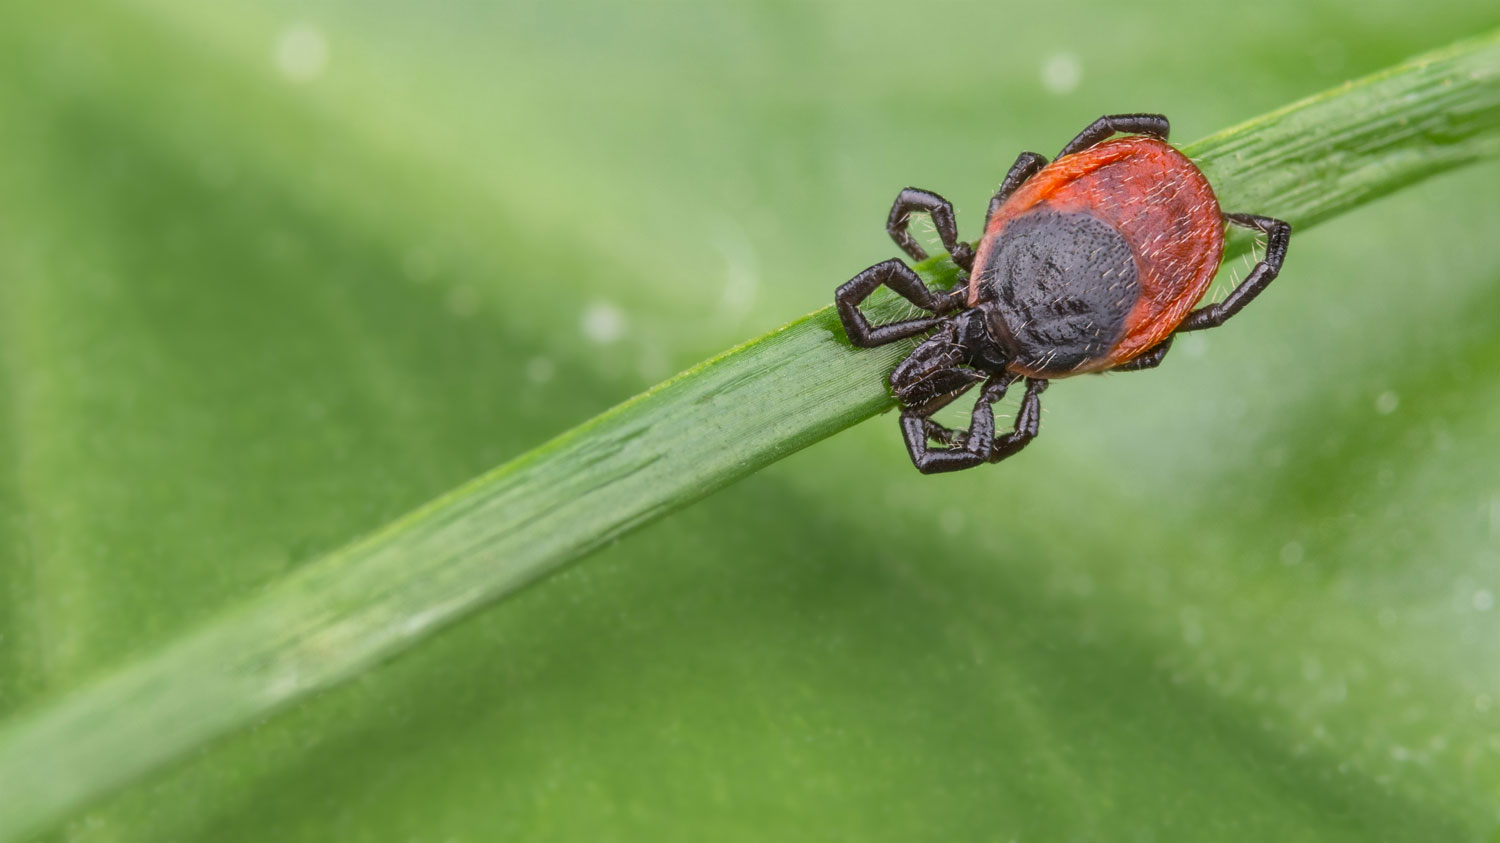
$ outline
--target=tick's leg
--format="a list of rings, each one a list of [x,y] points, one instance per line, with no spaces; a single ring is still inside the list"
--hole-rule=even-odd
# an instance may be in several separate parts
[[[851,343],[860,347],[873,347],[922,333],[943,322],[938,318],[923,318],[906,320],[872,327],[858,306],[877,288],[885,285],[918,307],[936,314],[949,312],[957,306],[958,300],[951,294],[934,293],[916,273],[898,259],[892,259],[866,269],[838,288],[835,297],[837,309]]]
[[[1082,151],[1099,143],[1116,133],[1148,135],[1166,141],[1169,134],[1169,122],[1165,116],[1158,114],[1123,114],[1104,116],[1093,122],[1063,148],[1058,158]]]
[[[1049,383],[1046,379],[1028,378],[1026,391],[1017,414],[1012,432],[995,439],[988,458],[988,462],[998,462],[1019,452],[1038,435],[1041,409],[1038,396],[1046,389]]]
[[[968,432],[953,431],[931,419],[931,415],[959,395],[945,396],[945,400],[903,410],[901,420],[904,438],[910,456],[916,468],[924,474],[943,473],[969,468],[985,463],[995,443],[993,404],[1001,399],[1015,376],[1008,373],[990,377],[975,404]],[[952,447],[934,448],[928,443],[934,440]]]
[[[1012,432],[996,437],[992,405],[1002,399],[1015,376],[1006,373],[990,379],[976,402],[968,432],[962,433],[944,427],[930,418],[935,409],[926,407],[904,410],[901,417],[904,438],[913,463],[924,474],[942,473],[966,469],[988,462],[998,462],[1017,453],[1039,433],[1040,410],[1039,395],[1048,387],[1048,380],[1030,378]],[[953,444],[948,448],[932,448],[930,440]]]
[[[967,441],[968,435],[967,431],[959,431],[946,427],[933,419],[932,415],[962,396],[973,384],[983,380],[984,376],[980,375],[958,386],[955,390],[916,407],[904,407],[902,414],[903,419],[908,415],[920,418],[929,441],[936,442],[946,446],[958,446],[961,450]],[[907,423],[903,420],[903,435],[909,437],[910,433],[904,429]],[[908,437],[908,450],[912,448]]]
[[[969,245],[958,241],[955,213],[951,203],[939,195],[926,190],[909,187],[902,190],[894,202],[887,220],[886,230],[896,244],[916,261],[925,260],[929,255],[909,232],[910,214],[919,212],[928,214],[938,232],[941,242],[955,264],[967,271],[972,267],[973,251]]]
[[[999,208],[1018,187],[1047,165],[1048,161],[1045,157],[1033,152],[1023,152],[1018,157],[990,202],[985,221],[985,227],[987,231],[989,222]]]
[[[1137,371],[1155,368],[1162,362],[1172,344],[1172,336],[1167,338],[1132,360],[1109,369],[1110,372],[1124,372]]]
[[[1231,223],[1263,232],[1268,237],[1264,258],[1256,264],[1248,276],[1222,301],[1199,309],[1188,314],[1177,330],[1190,331],[1218,327],[1242,309],[1259,294],[1276,278],[1282,266],[1289,242],[1290,226],[1286,222],[1267,217],[1249,214],[1226,214],[1225,219]]]

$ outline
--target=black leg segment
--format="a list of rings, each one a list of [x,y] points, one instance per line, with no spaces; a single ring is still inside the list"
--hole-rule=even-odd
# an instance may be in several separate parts
[[[940,324],[943,320],[936,318],[911,319],[879,326],[871,326],[858,307],[875,289],[885,285],[918,307],[936,314],[946,312],[956,306],[958,300],[951,296],[933,292],[912,269],[896,258],[866,269],[838,288],[835,295],[836,307],[851,343],[860,347],[873,347],[922,333]]]
[[[1024,448],[1038,434],[1040,414],[1039,395],[1046,389],[1048,381],[1028,378],[1027,387],[1013,430],[1001,436],[996,437],[993,404],[1002,399],[1016,378],[1014,374],[1005,373],[989,378],[976,402],[968,432],[954,431],[939,424],[930,418],[936,407],[909,408],[902,411],[901,422],[904,438],[913,463],[924,474],[943,473],[969,468],[989,462],[999,462]],[[933,448],[929,441],[944,443],[950,447]]]
[[[1112,372],[1125,372],[1145,370],[1155,368],[1160,365],[1170,348],[1174,338],[1170,337],[1160,342],[1135,358],[1108,370]]]
[[[1038,435],[1041,411],[1039,396],[1047,387],[1049,383],[1046,379],[1028,378],[1027,389],[1020,406],[1012,431],[994,441],[988,461],[992,463],[999,462],[1019,452]]]
[[[990,220],[1007,199],[1026,181],[1047,165],[1048,161],[1044,156],[1033,152],[1023,152],[1018,157],[990,202],[985,221],[986,231]]]
[[[1256,264],[1248,276],[1222,301],[1199,309],[1188,314],[1177,330],[1188,331],[1217,327],[1241,310],[1267,287],[1277,276],[1282,266],[1289,243],[1290,227],[1287,222],[1267,217],[1249,214],[1226,214],[1225,219],[1231,223],[1263,232],[1268,236],[1264,258]]]
[[[920,212],[927,213],[931,218],[943,245],[956,265],[967,271],[972,267],[973,251],[969,245],[958,241],[955,213],[950,202],[937,194],[926,190],[909,187],[902,190],[895,201],[888,217],[886,229],[893,240],[903,251],[917,261],[925,260],[929,255],[909,232],[910,214]]]
[[[1003,374],[992,377],[975,403],[968,432],[956,431],[945,427],[930,418],[937,408],[932,406],[910,407],[903,409],[900,420],[906,447],[915,467],[924,474],[947,473],[977,466],[986,463],[994,440],[994,418],[992,404],[1002,398],[1015,375]],[[935,440],[951,447],[931,448],[929,440]]]
[[[1058,157],[1061,157],[1082,151],[1099,143],[1116,133],[1148,135],[1164,141],[1168,139],[1170,127],[1166,117],[1159,114],[1122,114],[1104,116],[1093,122],[1063,148]]]

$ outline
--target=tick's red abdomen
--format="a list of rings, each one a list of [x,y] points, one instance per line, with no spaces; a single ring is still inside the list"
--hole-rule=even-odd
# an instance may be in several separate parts
[[[1034,211],[1050,211],[1059,214],[1086,214],[1114,228],[1128,245],[1134,259],[1139,290],[1137,300],[1130,306],[1120,335],[1108,351],[1065,372],[1021,372],[1052,377],[1105,370],[1130,360],[1168,337],[1208,289],[1222,258],[1224,223],[1219,206],[1206,178],[1188,158],[1163,141],[1143,135],[1110,140],[1049,164],[1018,189],[991,218],[975,257],[975,267],[985,267],[1009,223]],[[978,305],[980,277],[976,272],[971,280],[969,307]]]

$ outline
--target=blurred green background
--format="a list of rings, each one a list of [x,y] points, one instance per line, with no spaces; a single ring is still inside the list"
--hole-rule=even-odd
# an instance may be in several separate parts
[[[918,184],[953,198],[965,236],[975,235],[988,197],[1020,149],[1051,153],[1101,112],[1164,111],[1183,142],[1500,22],[1476,2],[1173,4],[726,3],[42,2],[9,0],[0,19],[0,717],[43,702],[225,610],[290,570],[706,356],[828,303],[834,285],[895,252],[881,226],[896,190]],[[641,532],[392,662],[108,799],[46,840],[1493,840],[1500,823],[1500,326],[1500,165],[1453,172],[1296,237],[1283,279],[1224,330],[1185,338],[1157,372],[1064,382],[1047,393],[1043,438],[1004,467],[930,479],[913,472],[889,415],[822,444]]]

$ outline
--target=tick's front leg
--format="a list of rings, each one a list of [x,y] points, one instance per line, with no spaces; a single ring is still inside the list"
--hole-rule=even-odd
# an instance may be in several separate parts
[[[996,443],[993,404],[1004,398],[1007,388],[1017,377],[1007,373],[990,377],[974,406],[969,430],[965,433],[946,428],[930,418],[936,409],[931,407],[909,408],[902,413],[901,422],[904,437],[910,457],[918,470],[925,474],[943,473],[967,469],[993,460],[992,453]],[[946,448],[932,448],[931,441],[949,444]]]

